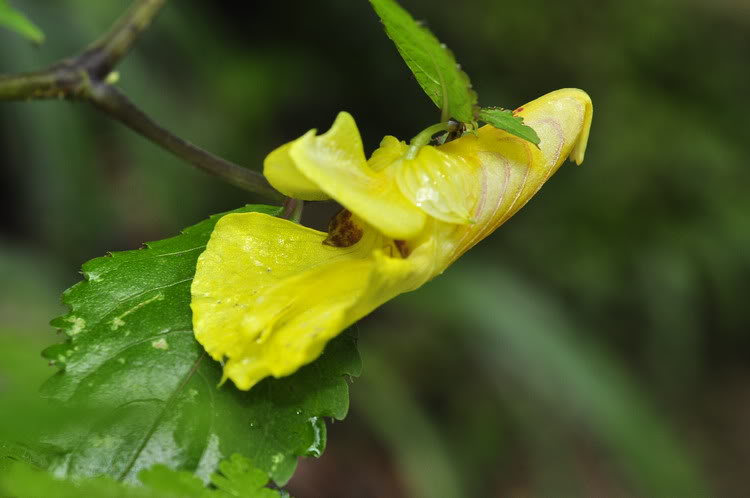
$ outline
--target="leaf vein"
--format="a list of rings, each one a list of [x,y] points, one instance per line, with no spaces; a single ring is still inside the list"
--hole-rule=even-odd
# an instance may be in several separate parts
[[[153,436],[166,415],[168,409],[172,408],[176,401],[178,396],[184,388],[187,383],[196,372],[206,354],[204,351],[198,357],[179,385],[167,400],[147,432],[143,440],[124,469],[116,479],[121,482],[131,471],[143,451]]]
[[[159,287],[150,288],[144,291],[128,296],[117,301],[116,304],[101,314],[99,319],[93,322],[94,326],[100,325],[107,317],[121,306],[128,301],[152,292],[170,288],[192,280],[192,275],[191,277],[175,282]],[[74,308],[70,314],[75,315],[76,312]]]

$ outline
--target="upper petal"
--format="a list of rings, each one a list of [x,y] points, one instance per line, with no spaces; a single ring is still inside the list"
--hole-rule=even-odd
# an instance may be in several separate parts
[[[318,200],[326,200],[330,197],[303,174],[299,170],[289,153],[292,147],[301,138],[278,147],[264,159],[264,175],[274,188],[288,197],[311,201]],[[315,129],[307,133],[315,136]]]
[[[447,153],[430,145],[421,148],[414,159],[399,159],[394,166],[397,183],[402,193],[413,203],[434,218],[448,223],[465,224],[473,222],[472,210],[477,200],[476,167],[461,155]]]
[[[393,181],[383,171],[377,172],[367,165],[360,136],[353,118],[348,113],[342,112],[338,116],[331,129],[326,133],[319,136],[309,133],[292,143],[289,154],[298,170],[322,191],[387,236],[398,239],[406,239],[414,236],[422,230],[426,219],[424,213],[403,196]]]
[[[408,147],[405,143],[392,136],[385,136],[381,141],[379,148],[375,150],[368,161],[368,165],[374,172],[386,171],[390,173],[393,170],[388,168],[407,153]]]

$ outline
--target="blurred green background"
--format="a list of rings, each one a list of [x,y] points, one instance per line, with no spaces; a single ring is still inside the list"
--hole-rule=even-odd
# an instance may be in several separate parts
[[[461,2],[402,0],[402,4],[452,48],[485,104],[514,107],[559,87],[579,87],[590,93],[596,110],[585,165],[563,167],[526,208],[432,283],[381,308],[358,325],[365,373],[353,384],[351,416],[330,428],[328,448],[322,459],[304,460],[288,489],[297,497],[388,497],[747,496],[750,492],[750,309],[750,152],[749,102],[750,6],[745,0],[527,1],[465,0]],[[267,152],[313,127],[326,130],[340,110],[352,112],[370,151],[386,133],[406,139],[439,119],[439,114],[416,84],[365,0],[224,3],[185,0],[171,3],[120,68],[120,86],[151,115],[178,134],[238,163],[259,169]],[[60,311],[59,292],[77,281],[80,264],[109,250],[134,249],[144,241],[167,237],[213,213],[259,200],[193,169],[85,105],[65,102],[1,103],[0,109],[0,347],[9,358],[0,368],[22,374],[31,386],[51,372],[37,354],[41,346],[57,340],[47,322]],[[0,72],[29,71],[75,52],[100,34],[129,3],[125,0],[16,0],[13,5],[25,11],[47,34],[47,43],[35,48],[12,33],[0,31]],[[304,221],[320,225],[332,208],[308,205]]]

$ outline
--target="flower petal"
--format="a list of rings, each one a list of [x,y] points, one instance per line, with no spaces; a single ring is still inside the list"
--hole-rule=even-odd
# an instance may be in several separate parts
[[[378,172],[386,170],[390,174],[393,169],[386,169],[405,155],[408,150],[406,143],[392,136],[385,136],[382,140],[378,149],[375,150],[368,161],[368,165],[373,171]]]
[[[441,146],[440,150],[450,155],[458,155],[478,165],[479,196],[473,215],[476,225],[456,227],[451,233],[438,234],[438,238],[452,241],[454,248],[447,261],[447,265],[503,224],[529,201],[569,155],[575,161],[582,161],[592,117],[591,101],[586,93],[572,88],[553,92],[519,108],[516,113],[525,117],[525,123],[535,128],[541,139],[540,149],[526,141],[488,125],[479,129],[477,135],[467,135]]]
[[[404,196],[431,216],[446,223],[467,224],[472,222],[472,210],[477,200],[477,168],[458,154],[447,154],[432,146],[425,146],[420,149],[416,158],[399,160],[394,166],[398,186]]]
[[[407,200],[384,172],[377,172],[369,167],[365,158],[360,137],[353,118],[348,113],[342,112],[338,116],[330,131],[320,136],[309,133],[293,143],[290,151],[290,155],[298,169],[324,192],[369,224],[388,236],[397,239],[407,239],[413,237],[423,228],[426,218],[423,212]]]
[[[290,156],[289,153],[292,147],[299,139],[285,144],[271,152],[264,160],[264,175],[274,188],[288,197],[311,201],[322,200],[328,200],[330,197],[298,170],[297,166]],[[315,135],[315,130],[311,130],[308,134]]]
[[[551,92],[527,104],[516,110],[515,114],[524,118],[524,124],[534,128],[541,140],[540,147],[547,162],[557,166],[568,157],[579,165],[583,162],[592,120],[593,108],[590,97],[583,90],[567,88]]]
[[[413,266],[409,263],[389,269],[387,284],[371,284],[379,266],[387,266],[391,259],[402,261],[392,242],[368,226],[358,244],[345,248],[331,247],[322,243],[327,235],[260,212],[226,215],[218,222],[205,251],[199,259],[191,291],[195,337],[213,358],[225,362],[224,373],[241,389],[248,389],[266,376],[284,377],[317,358],[328,341],[354,322],[397,294],[412,289],[413,277],[400,279],[398,275],[408,273]]]

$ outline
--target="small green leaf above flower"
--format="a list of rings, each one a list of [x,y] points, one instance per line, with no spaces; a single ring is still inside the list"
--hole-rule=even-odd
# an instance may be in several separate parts
[[[450,50],[443,44],[426,28],[413,19],[411,15],[393,0],[369,0],[383,23],[389,37],[395,44],[399,52],[423,89],[431,99],[441,110],[443,115],[441,121],[447,121],[450,117],[468,124],[474,121],[477,104],[477,94],[473,91],[468,75],[461,70]]]
[[[524,124],[524,118],[514,115],[513,111],[497,107],[490,107],[488,108],[482,108],[479,113],[479,119],[493,126],[534,144],[539,145],[540,139],[536,131],[532,128]]]
[[[7,0],[0,0],[0,26],[11,30],[38,44],[43,42],[45,37],[43,32],[30,20],[22,13],[10,5]]]

